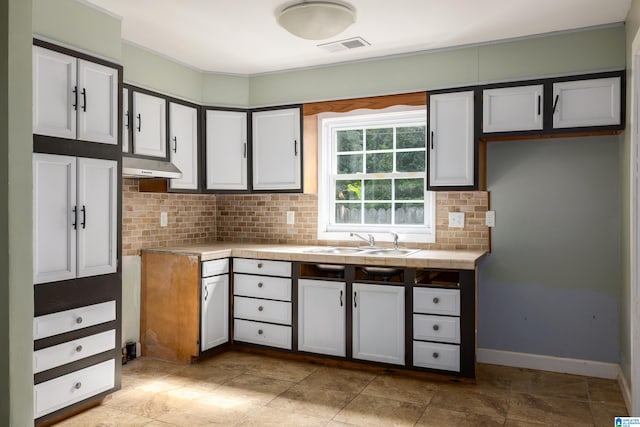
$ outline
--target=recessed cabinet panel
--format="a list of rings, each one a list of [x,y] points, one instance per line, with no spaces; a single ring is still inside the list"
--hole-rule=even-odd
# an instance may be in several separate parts
[[[126,87],[123,90],[123,116],[122,121],[123,125],[122,136],[122,151],[128,153],[129,151],[129,143],[131,126],[132,120],[131,113],[129,107],[129,91]]]
[[[170,160],[182,173],[182,177],[178,179],[171,179],[169,183],[171,189],[181,189],[198,190],[198,111],[196,108],[176,103],[169,103],[169,110],[170,136]]]
[[[117,115],[118,107],[118,73],[115,69],[83,60],[78,60],[78,139],[117,145],[118,139]]]
[[[133,109],[134,115],[132,119],[133,132],[134,154],[144,155],[162,158],[166,158],[166,103],[165,99],[137,92],[133,92]]]
[[[71,139],[76,139],[77,90],[76,83],[77,59],[73,57],[36,46],[32,49],[33,63],[33,133]]]
[[[248,156],[247,133],[247,112],[228,111],[206,110],[206,189],[211,190],[248,190],[247,179],[247,160]]]
[[[298,283],[298,347],[300,351],[344,357],[346,356],[346,282],[341,282],[300,279]]]
[[[529,86],[523,86],[489,89],[483,90],[483,132],[487,133],[492,132],[520,131],[529,130],[541,130],[543,126],[543,85],[533,85]]]
[[[621,124],[621,79],[617,77],[553,83],[554,107],[553,128],[587,127],[596,126],[617,125]]]
[[[205,351],[209,349],[225,343],[229,341],[229,278],[228,274],[211,277],[202,280],[201,301],[201,351]]]

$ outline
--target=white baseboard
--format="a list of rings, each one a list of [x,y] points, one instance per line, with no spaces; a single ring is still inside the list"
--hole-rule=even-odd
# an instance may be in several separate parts
[[[601,378],[612,379],[616,379],[620,378],[620,369],[619,364],[587,360],[540,355],[488,349],[477,349],[477,362],[484,363],[516,367],[587,376]]]
[[[618,381],[627,409],[628,413],[631,414],[632,412],[632,399],[631,390],[627,382],[621,367],[618,364],[618,372],[617,377]]]

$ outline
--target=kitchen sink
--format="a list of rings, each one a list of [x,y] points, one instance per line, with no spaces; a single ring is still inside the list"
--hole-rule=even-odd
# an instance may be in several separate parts
[[[328,247],[326,248],[317,248],[307,251],[311,253],[326,254],[353,254],[363,252],[363,249],[351,247]]]
[[[366,251],[366,255],[392,256],[407,256],[417,252],[421,249],[395,249],[391,248],[389,249],[382,249],[372,250]]]
[[[369,255],[378,256],[397,256],[401,257],[409,255],[419,251],[421,249],[407,249],[401,248],[395,249],[391,248],[371,247],[327,247],[325,248],[317,248],[311,249],[305,252],[320,254],[336,254],[341,255],[359,254],[369,256]]]

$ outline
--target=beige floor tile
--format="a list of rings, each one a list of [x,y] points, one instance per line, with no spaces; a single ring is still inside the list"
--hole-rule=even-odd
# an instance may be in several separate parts
[[[142,427],[153,421],[152,419],[145,417],[134,415],[104,406],[99,406],[88,411],[81,413],[55,425],[61,427]]]
[[[265,427],[320,427],[327,425],[328,420],[307,415],[289,412],[290,411],[266,407],[260,407],[253,412],[243,421],[235,425],[239,427],[254,427],[258,426]]]
[[[335,421],[362,426],[413,426],[421,416],[424,411],[424,406],[414,404],[381,397],[363,395],[359,395],[341,411],[334,418]]]
[[[152,378],[154,379],[164,375],[167,375],[185,368],[187,365],[145,357],[139,357],[122,366],[122,374],[132,377],[139,378]]]
[[[416,427],[445,427],[449,426],[454,427],[502,427],[505,421],[505,417],[492,417],[484,415],[460,412],[434,407],[428,407],[423,415],[418,421]]]
[[[149,423],[144,425],[144,427],[176,427],[176,425],[174,424],[166,423],[161,421],[155,420],[154,420]]]
[[[267,358],[262,362],[260,364],[249,370],[246,373],[258,376],[293,382],[300,382],[318,369],[318,366],[313,365],[306,363],[288,360],[284,360]]]
[[[295,384],[291,382],[256,376],[249,374],[243,374],[229,381],[213,392],[213,394],[225,395],[231,398],[241,400],[253,405],[260,406],[264,406],[291,387]]]
[[[510,393],[506,390],[492,389],[488,389],[471,385],[459,384],[442,384],[433,397],[429,405],[431,407],[446,409],[459,412],[482,415],[499,418],[504,418],[507,414],[509,407],[509,397]]]
[[[359,393],[377,376],[371,372],[329,367],[320,367],[300,382],[301,385],[316,388],[335,390],[350,393]]]
[[[618,406],[596,402],[597,403],[592,402],[591,406],[594,423],[597,427],[610,427],[614,425],[614,421],[615,417],[622,416],[629,416],[627,410],[626,406],[622,405]]]
[[[204,360],[192,366],[205,366],[212,365],[223,368],[232,369],[240,369],[249,370],[263,363],[265,359],[270,359],[269,357],[247,353],[231,351],[220,354]]]
[[[586,378],[574,375],[528,370],[523,370],[521,374],[512,380],[512,386],[511,390],[514,392],[524,393],[541,396],[545,396],[587,401],[589,400],[589,389]]]
[[[522,369],[498,365],[478,364],[476,368],[476,381],[479,386],[496,388],[510,390],[513,380],[519,376],[523,370]]]
[[[302,384],[299,384],[292,387],[270,402],[267,406],[269,407],[325,419],[328,420],[332,418],[350,402],[357,396],[357,393],[350,393],[327,389],[321,389],[307,386]]]
[[[533,395],[524,393],[512,393],[510,403],[507,419],[531,422],[530,421],[541,422],[550,425],[572,425],[589,426],[593,425],[593,419],[591,413],[589,402]]]
[[[603,402],[615,405],[626,405],[619,385],[617,381],[613,380],[594,378],[588,378],[587,381],[589,389],[589,395],[592,402]]]
[[[378,375],[362,392],[362,394],[387,398],[414,403],[420,405],[425,406],[430,402],[438,388],[434,383],[424,380],[395,375]]]
[[[155,418],[158,420],[174,424],[180,426],[189,427],[219,425],[234,425],[243,421],[251,412],[256,410],[256,408],[246,403],[227,399],[217,399],[215,396],[208,399],[204,399],[188,402],[178,408],[166,412]]]
[[[136,389],[114,394],[112,399],[105,403],[105,406],[127,413],[154,419],[167,412],[178,409],[185,405],[188,401],[184,399],[173,397],[165,392],[157,393]]]
[[[504,425],[504,427],[541,427],[543,426],[548,427],[546,424],[542,423],[538,423],[530,421],[525,421],[513,420],[507,419]]]

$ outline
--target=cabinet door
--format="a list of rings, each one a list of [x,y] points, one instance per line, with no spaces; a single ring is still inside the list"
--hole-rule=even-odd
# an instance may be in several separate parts
[[[75,157],[44,154],[33,154],[33,252],[34,284],[70,279],[76,277],[76,227],[77,221],[76,204],[76,161]]]
[[[166,158],[166,101],[161,98],[137,92],[133,92],[133,106],[134,116],[132,121],[134,127],[133,132],[134,154],[144,155],[163,158]]]
[[[32,51],[33,71],[32,83],[33,87],[33,133],[38,134],[71,139],[76,139],[76,112],[78,96],[76,84],[77,62],[76,58],[40,47],[34,46]]]
[[[363,283],[353,283],[353,358],[401,365],[405,365],[404,300],[404,287],[400,286],[361,284]]]
[[[252,145],[253,163],[253,188],[257,190],[293,190],[301,188],[301,156],[300,121],[300,108],[264,111],[252,113],[252,131],[253,141]]]
[[[194,190],[198,189],[198,111],[196,108],[175,103],[169,103],[170,160],[182,173],[182,178],[169,180],[169,184],[171,189],[187,189]]]
[[[247,180],[247,112],[207,110],[206,115],[206,188],[210,190],[244,190],[248,189]]]
[[[228,274],[207,278],[202,280],[201,305],[201,351],[204,351],[229,341],[229,283]]]
[[[77,158],[77,177],[78,240],[77,263],[78,277],[83,277],[116,272],[117,246],[117,161],[82,158]]]
[[[298,350],[307,352],[346,357],[346,283],[340,282],[300,279],[298,283]]]
[[[430,152],[429,175],[429,187],[466,186],[474,186],[474,120],[473,107],[474,95],[473,91],[455,93],[437,94],[429,97]]]
[[[620,112],[621,108],[621,82],[619,77],[553,83],[554,106],[553,127],[558,128],[583,127],[613,125],[619,125],[621,120]]]
[[[88,141],[111,144],[118,144],[117,114],[118,108],[118,73],[115,69],[83,60],[78,60],[78,139]]]
[[[523,86],[491,89],[483,90],[483,133],[495,132],[537,130],[543,129],[543,85],[533,85],[529,86]]]
[[[126,87],[123,90],[123,116],[122,120],[123,125],[122,134],[122,151],[128,153],[129,151],[129,144],[131,128],[132,119],[131,114],[129,110],[129,91]]]

